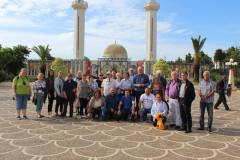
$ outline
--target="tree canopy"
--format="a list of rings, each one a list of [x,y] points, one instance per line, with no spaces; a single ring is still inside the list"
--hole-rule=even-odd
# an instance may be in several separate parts
[[[0,48],[0,70],[3,71],[8,75],[14,75],[18,74],[19,70],[24,67],[26,67],[26,62],[27,58],[31,52],[27,46],[17,45],[19,46],[14,46],[13,48],[5,47],[7,48],[1,47]]]
[[[166,61],[162,59],[161,59],[157,60],[157,61],[153,66],[153,74],[157,74],[155,73],[159,70],[161,70],[163,74],[164,75],[166,76],[170,74],[170,69],[168,68],[170,68]]]
[[[68,68],[65,64],[63,59],[59,58],[56,58],[52,63],[51,68],[53,69],[55,73],[59,73],[57,72],[62,71],[65,76],[66,76],[68,72]]]

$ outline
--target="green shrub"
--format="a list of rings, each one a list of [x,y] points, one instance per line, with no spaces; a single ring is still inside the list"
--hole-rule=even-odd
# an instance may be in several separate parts
[[[216,82],[220,80],[221,80],[221,76],[219,72],[212,72],[211,75],[211,79]]]

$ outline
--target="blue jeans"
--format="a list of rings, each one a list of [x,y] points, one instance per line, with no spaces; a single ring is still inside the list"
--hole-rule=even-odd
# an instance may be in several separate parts
[[[208,116],[208,128],[212,128],[213,116],[213,103],[210,103],[200,102],[200,119],[199,124],[200,122],[200,128],[204,128],[204,120],[205,108],[207,108]]]
[[[101,107],[101,120],[102,120],[104,121],[108,119],[108,111],[106,107]]]
[[[27,95],[21,95],[17,94],[16,97],[16,109],[19,110],[26,109],[27,107],[27,101],[29,96]]]
[[[141,116],[143,121],[146,121],[147,117],[147,114],[150,113],[151,113],[151,109],[147,109],[143,107],[142,110],[142,116]]]

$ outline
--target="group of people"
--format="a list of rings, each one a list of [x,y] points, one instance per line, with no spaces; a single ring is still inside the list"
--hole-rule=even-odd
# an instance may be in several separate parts
[[[159,70],[153,78],[149,78],[149,76],[143,73],[143,68],[138,66],[136,74],[131,67],[128,72],[123,73],[118,73],[114,71],[105,73],[105,79],[103,73],[96,77],[89,75],[83,74],[80,70],[77,75],[69,74],[64,78],[63,73],[59,71],[56,78],[53,70],[50,70],[47,77],[42,73],[38,73],[37,81],[33,82],[31,87],[30,81],[27,77],[26,69],[21,69],[20,74],[13,79],[13,92],[16,99],[17,119],[28,119],[26,114],[27,104],[27,100],[33,95],[32,102],[36,105],[37,118],[42,118],[42,106],[48,98],[48,117],[57,116],[66,117],[67,115],[73,118],[74,108],[77,116],[91,118],[101,120],[113,120],[150,121],[156,126],[156,113],[161,115],[163,125],[168,119],[171,126],[178,130],[184,131],[188,133],[192,132],[192,124],[191,107],[196,95],[194,86],[188,78],[188,73],[184,71],[180,73],[176,71],[171,71],[171,78],[168,82],[162,75]],[[202,80],[199,84],[200,110],[199,130],[204,130],[204,119],[205,109],[207,109],[208,115],[208,131],[212,133],[213,110],[214,94],[217,90],[219,94],[219,99],[215,106],[216,110],[222,101],[228,111],[229,109],[226,103],[225,91],[227,90],[227,84],[225,78],[216,85],[210,78],[210,71],[204,71]],[[56,100],[55,107],[55,114],[52,113],[54,99]],[[22,110],[23,117],[19,116]],[[67,113],[69,109],[69,115]]]

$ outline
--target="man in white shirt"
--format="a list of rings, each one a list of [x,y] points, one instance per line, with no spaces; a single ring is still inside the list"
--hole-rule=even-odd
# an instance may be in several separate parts
[[[102,87],[102,95],[106,97],[107,95],[111,93],[110,90],[112,88],[117,88],[117,84],[115,79],[112,79],[112,76],[110,72],[107,72],[107,78],[103,80],[101,87]]]
[[[150,113],[151,113],[151,109],[155,100],[155,96],[152,94],[151,93],[151,89],[147,87],[145,90],[145,93],[141,95],[139,105],[141,109],[142,113],[141,111],[142,114],[141,115],[142,121],[146,121],[147,117],[147,114]]]

